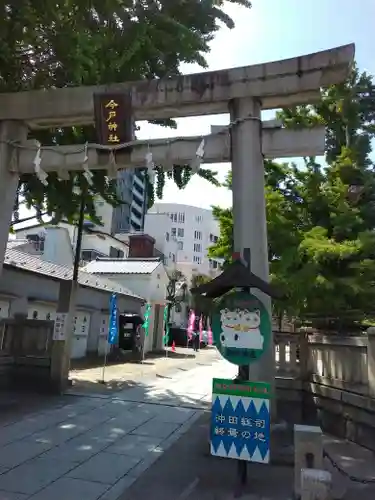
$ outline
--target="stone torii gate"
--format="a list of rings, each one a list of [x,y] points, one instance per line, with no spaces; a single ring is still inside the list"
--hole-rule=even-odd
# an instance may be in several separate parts
[[[320,88],[342,82],[347,77],[354,55],[354,45],[348,45],[330,50],[286,60],[246,67],[183,76],[167,79],[98,87],[83,87],[24,92],[9,94],[0,94],[0,214],[0,258],[4,255],[14,201],[20,173],[29,169],[32,163],[26,153],[22,153],[9,142],[25,143],[28,129],[59,127],[77,124],[84,125],[94,123],[94,95],[99,92],[130,92],[133,118],[137,120],[146,120],[225,113],[230,112],[230,143],[224,139],[207,139],[206,153],[211,162],[231,159],[233,176],[234,247],[237,252],[242,252],[244,248],[250,248],[252,271],[264,281],[269,281],[264,182],[263,153],[267,154],[267,140],[270,156],[279,157],[284,155],[274,152],[270,146],[270,132],[265,129],[263,135],[260,117],[261,109],[272,109],[314,102],[320,98]],[[173,163],[187,163],[195,154],[198,140],[184,141],[184,146],[173,138],[168,146],[155,144],[155,162],[159,161],[157,150],[165,158],[167,154],[165,148],[172,148]],[[273,381],[274,369],[273,342],[261,362],[251,366],[251,380]],[[58,169],[60,164],[53,152],[47,151],[43,167],[46,172]],[[146,143],[135,149],[127,163],[134,164],[144,158]],[[78,158],[68,154],[66,167],[75,170],[82,167],[82,152]],[[95,151],[89,150],[89,167],[104,168]],[[312,147],[308,154],[319,154],[322,149]],[[262,296],[263,301],[270,311],[270,299]],[[279,130],[273,136],[283,134],[285,139],[289,131]],[[17,150],[17,161],[12,161]],[[304,146],[298,152],[309,150]],[[70,355],[65,348],[65,357]],[[142,152],[137,157],[137,150]]]

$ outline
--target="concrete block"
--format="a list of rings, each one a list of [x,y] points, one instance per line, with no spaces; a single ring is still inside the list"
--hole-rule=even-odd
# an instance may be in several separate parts
[[[332,478],[331,473],[323,470],[315,469],[301,469],[301,500],[332,500]]]
[[[298,425],[294,425],[294,441],[295,453],[294,462],[295,466],[294,475],[294,492],[297,499],[301,493],[301,470],[306,468],[311,469],[323,469],[323,437],[321,428],[316,426]]]

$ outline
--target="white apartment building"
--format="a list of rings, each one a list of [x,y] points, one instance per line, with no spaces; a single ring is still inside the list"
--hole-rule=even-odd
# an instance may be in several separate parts
[[[165,265],[169,268],[177,267],[188,279],[197,274],[211,275],[215,274],[219,267],[219,261],[207,258],[208,248],[217,241],[219,234],[219,224],[213,217],[212,210],[174,203],[155,203],[148,211],[145,217],[145,226],[144,231],[155,239],[155,245],[166,257]]]

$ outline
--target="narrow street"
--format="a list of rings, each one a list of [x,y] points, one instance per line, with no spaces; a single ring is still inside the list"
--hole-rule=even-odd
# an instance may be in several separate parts
[[[13,423],[4,424],[0,429],[0,500],[25,500],[31,498],[35,500],[98,500],[115,500],[177,440],[200,418],[210,403],[211,380],[213,376],[233,376],[236,368],[223,361],[203,362],[207,358],[203,355],[201,363],[199,357],[196,363],[185,368],[183,360],[168,374],[148,376],[148,382],[133,382],[132,387],[108,394],[70,395],[68,404],[64,403],[29,415]]]

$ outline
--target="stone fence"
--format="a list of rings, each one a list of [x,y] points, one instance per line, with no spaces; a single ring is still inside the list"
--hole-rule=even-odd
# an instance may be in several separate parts
[[[53,342],[53,337],[54,321],[29,320],[22,318],[16,319],[8,318],[0,320],[0,382],[3,387],[18,385],[23,388],[32,387],[40,389],[49,386],[51,382],[51,365]]]
[[[318,421],[324,429],[375,450],[375,335],[370,328],[368,333],[357,337],[349,336],[296,333],[274,333],[275,349],[277,398],[281,413],[288,419],[293,419],[312,424]]]

